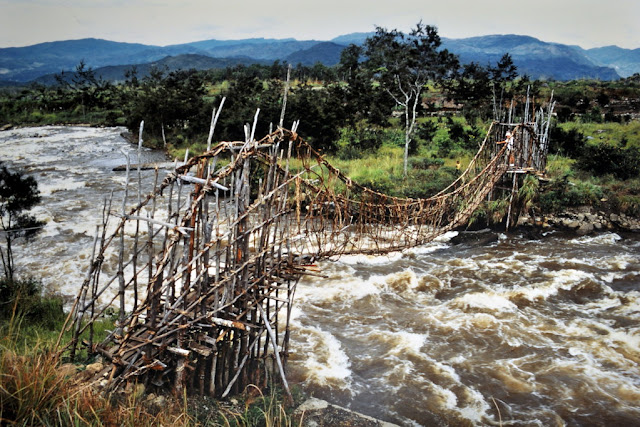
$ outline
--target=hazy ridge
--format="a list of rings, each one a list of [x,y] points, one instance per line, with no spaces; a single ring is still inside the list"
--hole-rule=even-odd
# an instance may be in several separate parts
[[[73,71],[82,59],[105,80],[117,81],[123,79],[125,70],[136,64],[141,77],[154,66],[166,66],[167,70],[221,68],[240,64],[269,63],[277,60],[310,66],[318,62],[331,66],[339,62],[341,51],[351,43],[361,44],[371,33],[353,33],[334,38],[330,41],[256,38],[237,40],[207,40],[168,46],[158,46],[110,41],[94,38],[43,43],[25,47],[0,49],[0,82],[7,84],[21,84],[37,80],[45,84],[54,81],[53,74],[63,71]],[[640,49],[625,49],[615,46],[587,49],[576,46],[545,42],[532,37],[520,35],[490,35],[460,39],[443,38],[443,47],[459,55],[462,62],[495,63],[505,52],[510,54],[520,73],[536,79],[570,80],[583,78],[605,80],[613,80],[640,72]]]

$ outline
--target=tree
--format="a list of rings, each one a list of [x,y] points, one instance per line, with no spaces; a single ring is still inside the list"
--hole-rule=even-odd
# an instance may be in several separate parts
[[[489,101],[492,95],[492,88],[490,72],[484,67],[474,62],[472,62],[464,65],[462,71],[458,77],[456,85],[452,90],[457,101],[462,101],[464,106],[463,113],[468,122],[473,123],[476,117],[487,118],[489,109]]]
[[[137,80],[136,74],[131,74],[126,86],[128,101],[123,106],[126,118],[126,126],[133,131],[137,130],[141,121],[145,120],[145,132],[152,137],[158,138],[162,136],[165,130],[188,135],[193,135],[206,132],[210,121],[210,109],[206,107],[204,100],[205,90],[203,75],[195,70],[179,71],[174,71],[165,76],[164,70],[153,67],[148,76],[144,77],[141,82]]]
[[[464,114],[469,122],[473,122],[476,116],[486,120],[490,115],[491,98],[499,98],[494,101],[501,103],[506,96],[507,83],[512,83],[517,76],[517,68],[513,63],[510,54],[504,54],[494,67],[489,64],[486,68],[477,63],[473,62],[464,65],[458,74],[453,85],[449,89],[456,99],[464,103]],[[525,91],[530,83],[527,77],[516,84],[511,85],[512,94]]]
[[[346,116],[340,97],[336,92],[340,90],[337,86],[332,85],[325,89],[317,90],[311,86],[304,84],[292,90],[287,109],[287,116],[294,120],[301,119],[299,132],[304,135],[316,149],[328,152],[335,150],[335,144],[340,136],[340,128],[346,124]]]
[[[396,104],[403,109],[405,130],[404,174],[406,178],[407,174],[409,147],[415,128],[418,109],[422,100],[422,93],[428,83],[439,84],[455,73],[459,66],[458,57],[444,49],[440,49],[441,41],[436,28],[419,22],[408,36],[394,29],[390,31],[382,27],[378,27],[375,34],[366,40],[364,54],[367,58],[366,65],[380,85],[394,100]]]
[[[97,107],[102,108],[107,108],[111,107],[112,98],[114,87],[110,82],[104,80],[96,74],[92,67],[87,67],[85,61],[81,60],[71,75],[67,75],[64,71],[54,76],[57,82],[59,87],[64,88],[72,95],[73,102],[81,104],[83,117],[85,119],[87,108]]]
[[[514,64],[510,54],[505,53],[497,63],[495,67],[489,67],[489,71],[491,74],[491,80],[497,85],[501,87],[507,82],[513,81],[518,75],[517,68]]]
[[[6,247],[4,251],[0,246],[0,254],[6,279],[13,283],[15,273],[13,258],[12,244],[15,239],[21,237],[27,238],[36,233],[43,223],[35,219],[35,217],[24,212],[40,202],[40,197],[37,183],[33,177],[24,177],[19,173],[10,171],[3,164],[0,168],[0,226],[5,237]]]
[[[351,44],[342,51],[340,62],[337,68],[341,78],[346,84],[333,85],[333,95],[341,98],[345,116],[348,126],[355,130],[358,124],[364,120],[375,125],[388,126],[389,111],[396,104],[386,92],[379,89],[372,81],[371,73],[366,67],[362,60],[364,50],[362,46]]]

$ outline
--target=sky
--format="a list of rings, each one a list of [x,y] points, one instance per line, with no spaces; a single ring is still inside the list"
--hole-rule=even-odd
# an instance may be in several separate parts
[[[440,37],[459,38],[495,34],[515,34],[532,36],[544,41],[574,45],[589,48],[613,45],[631,49],[640,48],[640,0],[535,0],[526,2],[519,0],[232,0],[0,0],[0,47],[20,47],[44,42],[94,37],[110,40],[163,46],[212,39],[230,40],[256,37],[328,40],[347,33],[375,31],[376,26],[408,32],[417,22],[437,26]]]

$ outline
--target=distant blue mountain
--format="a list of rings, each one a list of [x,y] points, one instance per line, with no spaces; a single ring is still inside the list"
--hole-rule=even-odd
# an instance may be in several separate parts
[[[596,63],[602,66],[608,66],[614,68],[620,76],[627,77],[640,72],[640,67],[637,66],[640,64],[640,48],[631,50],[629,49],[625,49],[615,46],[605,46],[607,47],[594,48],[584,51],[586,55]]]
[[[169,72],[173,71],[190,69],[201,70],[219,69],[241,65],[261,64],[266,65],[271,64],[271,61],[260,61],[249,58],[213,58],[209,56],[194,54],[182,54],[184,55],[168,56],[156,61],[144,64],[136,64],[135,66],[138,79],[149,75],[154,68],[160,70]],[[113,65],[93,69],[97,78],[107,81],[116,82],[125,82],[125,72],[132,70],[133,65]],[[55,73],[42,76],[33,81],[45,85],[53,85],[57,83]],[[75,73],[71,72],[64,76],[69,82]]]
[[[506,53],[510,54],[521,75],[525,74],[535,79],[544,79],[567,80],[585,78],[605,80],[613,80],[640,72],[640,49],[632,50],[615,47],[585,50],[579,47],[541,41],[533,37],[520,35],[490,35],[459,39],[442,38],[442,47],[458,55],[462,63],[476,62],[482,65],[495,64]],[[347,42],[357,44],[363,44],[367,38],[375,33],[353,33],[332,39],[334,43]]]
[[[17,48],[0,48],[0,82],[25,83],[46,75],[74,70],[81,61],[93,68],[112,67],[110,73],[116,76],[118,67],[138,64],[138,68],[172,56],[171,69],[182,68],[220,67],[229,64],[269,63],[278,60],[296,64],[314,65],[317,61],[329,66],[338,63],[342,50],[351,43],[361,44],[374,33],[353,33],[340,36],[329,41],[257,38],[238,40],[206,40],[162,47],[150,45],[116,42],[98,39],[87,39],[52,42]],[[564,80],[587,78],[610,80],[640,72],[640,49],[630,50],[612,46],[586,50],[579,47],[541,41],[533,37],[518,35],[491,35],[461,39],[443,38],[443,47],[459,55],[463,62],[475,61],[482,65],[493,64],[507,52],[511,55],[519,73],[528,75],[533,78]],[[208,63],[204,57],[227,60]]]
[[[16,48],[0,48],[0,78],[4,80],[11,80],[21,82],[29,81],[46,74],[72,70],[78,65],[81,60],[85,60],[87,65],[95,68],[103,66],[145,63],[160,59],[168,55],[161,47],[138,44],[123,43],[97,39],[82,39],[44,43],[26,47]]]
[[[355,32],[357,33],[352,33],[344,35],[339,36],[331,40],[331,42],[338,44],[344,45],[355,44],[359,45],[364,43],[367,38],[375,34],[374,32]]]
[[[490,35],[460,39],[453,39],[443,38],[443,47],[457,54],[463,63],[476,62],[481,65],[494,64],[506,53],[510,54],[521,75],[526,74],[535,79],[573,80],[583,78],[605,80],[614,80],[621,77],[612,67],[604,66],[600,63],[595,63],[580,47],[544,42],[532,37],[517,35]],[[640,60],[636,65],[640,71]]]
[[[292,64],[296,64],[300,63],[308,66],[313,65],[319,62],[325,65],[330,66],[337,65],[340,61],[341,52],[347,46],[331,42],[320,42],[307,49],[297,51],[287,56],[286,61]]]

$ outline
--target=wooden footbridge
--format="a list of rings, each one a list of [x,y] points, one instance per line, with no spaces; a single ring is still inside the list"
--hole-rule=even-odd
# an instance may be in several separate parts
[[[358,185],[329,163],[293,130],[280,129],[256,141],[249,130],[244,142],[222,142],[178,167],[160,182],[157,170],[154,190],[146,196],[125,193],[121,208],[106,200],[101,224],[97,227],[91,263],[66,326],[74,335],[68,347],[72,357],[82,348],[105,359],[109,363],[98,378],[108,390],[135,380],[148,386],[222,397],[241,391],[249,384],[263,386],[272,379],[281,379],[288,392],[284,368],[290,340],[289,319],[298,280],[303,275],[321,275],[314,262],[344,254],[382,254],[427,243],[443,233],[462,226],[505,174],[528,169],[542,171],[546,148],[539,129],[527,124],[494,123],[468,168],[448,188],[428,199],[395,198]],[[118,319],[116,329],[98,343],[94,327],[115,306]],[[512,144],[499,144],[507,129],[515,136]],[[510,150],[516,154],[518,166],[510,166]],[[131,198],[137,202],[134,207],[126,207]]]

